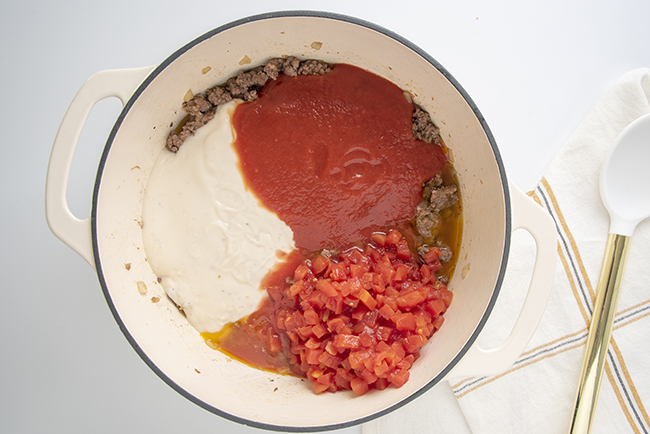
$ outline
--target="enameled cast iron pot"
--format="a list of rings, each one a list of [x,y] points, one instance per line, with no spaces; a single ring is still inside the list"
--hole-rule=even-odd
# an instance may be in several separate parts
[[[109,307],[128,341],[152,370],[171,387],[196,404],[223,417],[260,428],[287,431],[319,431],[354,425],[381,416],[416,398],[443,379],[495,374],[508,368],[522,352],[542,316],[554,276],[556,236],[550,217],[535,203],[508,182],[500,156],[486,122],[468,95],[442,66],[416,46],[387,30],[351,17],[316,12],[280,12],[246,18],[218,28],[185,45],[156,67],[98,72],[86,82],[72,102],[62,122],[53,147],[47,176],[46,215],[52,232],[89,262],[96,270]],[[451,153],[458,175],[463,203],[463,238],[455,275],[449,284],[455,299],[445,317],[445,324],[422,350],[406,385],[357,397],[349,393],[315,395],[301,379],[255,370],[209,348],[165,295],[146,259],[141,232],[142,196],[155,159],[163,147],[171,124],[177,125],[184,114],[180,107],[189,88],[197,94],[241,71],[265,63],[269,58],[286,55],[353,64],[385,77],[409,92],[431,115]],[[125,105],[110,134],[98,168],[90,218],[81,221],[72,215],[65,200],[69,169],[80,132],[94,103],[110,95],[120,98]],[[498,296],[507,263],[511,232],[522,227],[532,234],[537,244],[537,255],[528,295],[511,335],[500,347],[486,351],[474,344]],[[136,282],[146,283],[147,295],[139,293]],[[161,301],[152,304],[154,295]]]

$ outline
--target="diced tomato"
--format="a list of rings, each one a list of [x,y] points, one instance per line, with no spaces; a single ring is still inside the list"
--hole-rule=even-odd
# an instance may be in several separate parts
[[[310,380],[311,381],[316,381],[320,376],[324,374],[324,369],[314,366],[310,366],[307,370],[306,372],[307,376]]]
[[[312,262],[312,270],[315,275],[319,275],[325,273],[327,270],[330,264],[330,259],[322,255],[318,255]]]
[[[299,294],[302,290],[304,285],[304,281],[302,280],[297,280],[289,289],[289,293],[291,297],[294,297]]]
[[[397,356],[400,360],[402,359],[407,355],[403,346],[400,342],[394,342],[391,344],[391,348],[395,350],[396,354],[396,358]]]
[[[378,390],[385,390],[390,384],[390,382],[385,378],[378,378],[378,379],[374,384],[374,388]]]
[[[345,305],[355,309],[355,313],[356,311],[356,309],[359,305],[359,301],[357,298],[349,297],[344,297],[343,300],[343,304],[345,304]]]
[[[369,327],[374,329],[377,323],[377,321],[379,317],[379,313],[377,310],[374,310],[370,311],[365,315],[363,319],[363,323]]]
[[[332,355],[327,352],[323,352],[318,358],[318,362],[322,364],[327,367],[335,369],[340,365],[342,359],[333,355]]]
[[[402,331],[415,330],[416,326],[415,318],[412,313],[408,312],[403,313],[397,312],[391,317],[391,321],[395,322],[396,329]]]
[[[332,283],[329,279],[325,279],[323,280],[318,280],[317,284],[316,285],[316,289],[320,291],[328,297],[333,297],[337,295],[338,293],[332,284]]]
[[[307,326],[297,328],[297,332],[300,336],[302,340],[304,340],[308,339],[314,334],[312,326],[307,325]]]
[[[322,384],[329,385],[333,380],[334,373],[330,371],[331,372],[326,372],[319,376],[316,381]]]
[[[427,265],[430,265],[436,262],[439,262],[439,253],[441,253],[439,249],[431,248],[427,253],[422,256],[422,258]]]
[[[402,239],[402,235],[399,231],[395,230],[392,230],[387,234],[386,239],[386,244],[392,245],[395,246]]]
[[[382,261],[378,263],[375,267],[376,271],[378,271],[382,276],[384,282],[392,282],[395,274],[395,270],[389,260],[383,255]],[[386,260],[383,259],[386,258]]]
[[[302,280],[306,277],[309,272],[309,268],[305,265],[301,264],[296,269],[294,273],[294,281]]]
[[[409,309],[409,310],[425,301],[428,295],[428,291],[424,287],[420,290],[414,290],[404,294],[399,295],[396,300],[397,304],[400,309]]]
[[[392,334],[393,330],[393,329],[389,327],[379,326],[376,331],[376,338],[380,340],[385,342],[389,340]]]
[[[315,381],[311,383],[314,390],[317,394],[320,394],[328,390],[329,388],[329,384],[326,385],[326,384],[319,383],[318,381]]]
[[[325,351],[319,348],[315,348],[313,349],[309,348],[305,350],[305,358],[307,362],[311,365],[318,365],[319,363],[319,358],[324,352]]]
[[[388,376],[388,380],[398,388],[404,385],[408,380],[410,375],[408,370],[403,369],[396,370]]]
[[[341,282],[333,281],[332,284],[336,290],[340,293],[340,295],[344,297],[348,297],[350,294],[350,288],[351,290],[349,283],[346,281]]]
[[[370,349],[362,349],[364,350],[351,351],[349,355],[348,360],[350,364],[351,369],[355,370],[364,367],[364,362],[370,359],[372,355],[373,351]]]
[[[318,339],[312,336],[304,344],[306,348],[314,349],[322,347],[321,346],[321,341]]]
[[[386,243],[386,238],[387,238],[386,234],[380,233],[373,233],[371,237],[372,241],[379,246],[383,247]]]
[[[433,319],[432,323],[436,330],[440,328],[442,325],[444,321],[444,317],[442,316],[438,316]]]
[[[383,352],[391,348],[387,343],[383,342],[379,342],[377,345],[376,350],[378,353]]]
[[[371,290],[373,289],[375,285],[373,281],[374,281],[374,279],[375,273],[367,271],[362,274],[361,279],[361,283],[363,288],[367,290]]]
[[[386,287],[385,292],[385,296],[395,298],[400,295],[400,291],[395,287],[391,285],[390,285]],[[397,309],[397,307],[394,308]]]
[[[423,345],[427,343],[427,339],[423,336],[419,334],[409,334],[402,342],[406,351],[410,353],[414,353],[418,351]]]
[[[343,309],[343,297],[339,294],[337,294],[337,295],[333,297],[329,297],[326,302],[326,308],[337,315],[341,314]]]
[[[441,294],[441,298],[445,303],[446,306],[449,307],[452,301],[453,297],[453,293],[446,288],[447,287],[443,287],[439,289],[439,290]]]
[[[328,333],[328,330],[320,323],[313,326],[312,325],[312,330],[315,336],[320,339]]]
[[[339,374],[339,370],[337,370],[337,372],[334,377],[334,382],[340,391],[341,390],[351,390],[350,382],[351,381],[346,379],[346,378]]]
[[[369,391],[369,387],[368,383],[364,380],[358,377],[356,377],[351,380],[350,385],[352,390],[357,396],[361,396],[365,394]]]
[[[426,309],[430,312],[432,316],[436,317],[442,313],[446,310],[446,306],[443,300],[441,299],[436,299],[431,301],[426,304]]]
[[[329,276],[332,280],[337,281],[343,281],[347,280],[346,265],[342,262],[330,264],[330,272]]]
[[[365,369],[361,369],[358,373],[358,376],[363,379],[366,383],[370,384],[374,383],[377,379],[377,375],[375,373],[368,369],[364,368]]]
[[[268,330],[269,337],[268,335],[268,341],[267,341],[270,352],[278,352],[282,350],[282,342],[281,337],[277,334],[270,328]]]
[[[339,316],[329,320],[327,323],[328,328],[332,331],[339,334],[352,334],[352,329],[348,326],[343,318]]]
[[[326,296],[322,292],[318,291],[313,291],[305,300],[306,303],[307,301],[307,305],[315,309],[321,309],[324,307],[326,300]],[[302,302],[301,305],[302,307]]]
[[[364,331],[359,335],[360,345],[360,346],[368,348],[376,344],[377,342],[376,338],[372,335],[366,331]]]
[[[407,266],[403,264],[399,264],[395,269],[395,273],[393,277],[393,281],[397,282],[401,282],[405,281],[407,277],[410,270],[411,269]]]
[[[353,296],[357,297],[359,292],[364,289],[360,279],[356,277],[352,277],[346,282],[349,288],[349,294]]]
[[[359,299],[355,299],[356,302],[357,300],[357,305],[351,315],[352,319],[360,322],[365,316],[368,312],[369,311],[367,307],[363,304],[359,305],[358,303]],[[363,327],[362,329],[359,330],[363,330]]]
[[[403,358],[398,364],[397,367],[401,369],[410,369],[412,366],[415,359],[414,354],[410,354]]]
[[[402,239],[396,245],[396,252],[397,258],[403,260],[403,261],[407,261],[411,259],[411,253],[410,249],[406,240]]]
[[[428,264],[428,266],[432,274],[433,274],[442,269],[442,265],[439,260],[431,264]]]
[[[319,317],[317,313],[312,309],[309,309],[304,311],[303,316],[305,320],[308,325],[314,325],[318,323],[319,321]]]
[[[362,278],[365,273],[368,272],[369,268],[366,264],[356,264],[354,263],[350,265],[350,273],[351,277],[356,278]]]
[[[283,329],[288,331],[292,331],[298,328],[298,324],[295,319],[293,315],[290,315],[285,318],[284,323],[284,327]]]
[[[355,349],[359,348],[360,344],[360,337],[355,335],[338,334],[334,338],[334,345],[340,349]]]
[[[384,318],[388,320],[395,314],[395,312],[388,304],[384,304],[379,310],[380,315]]]
[[[421,268],[420,266],[420,271],[423,277],[422,281],[427,281],[431,280],[432,274],[430,269],[426,264],[422,264]]]
[[[386,284],[382,275],[383,274],[373,273],[373,278],[371,287],[372,287],[375,292],[380,294],[384,292]]]
[[[359,249],[355,248],[349,250],[344,254],[346,258],[347,259],[353,264],[369,264],[369,260],[368,259]]]
[[[377,305],[377,301],[373,298],[367,290],[363,289],[359,292],[358,298],[366,307],[372,311],[373,310],[374,310]]]

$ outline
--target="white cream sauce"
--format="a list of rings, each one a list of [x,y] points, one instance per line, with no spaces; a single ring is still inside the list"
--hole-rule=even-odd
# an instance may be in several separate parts
[[[218,108],[215,118],[187,139],[176,154],[164,149],[155,162],[145,190],[143,208],[143,238],[146,255],[154,272],[160,279],[166,293],[184,312],[190,324],[199,332],[216,332],[229,322],[236,321],[256,310],[265,293],[260,287],[261,278],[278,262],[278,250],[288,252],[294,249],[293,234],[290,228],[273,213],[263,207],[252,193],[246,189],[237,165],[238,158],[233,147],[234,137],[231,119],[237,103],[233,101]]]

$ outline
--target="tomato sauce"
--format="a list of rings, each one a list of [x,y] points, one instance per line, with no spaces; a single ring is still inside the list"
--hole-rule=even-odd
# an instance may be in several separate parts
[[[441,171],[447,159],[441,146],[416,140],[412,132],[413,104],[406,99],[402,90],[390,81],[362,69],[347,64],[337,64],[326,74],[319,76],[281,76],[276,80],[270,80],[259,90],[259,98],[250,103],[238,106],[233,119],[236,136],[235,146],[244,181],[265,207],[274,212],[293,230],[296,247],[312,251],[327,248],[339,248],[368,237],[373,230],[389,228],[412,217],[414,208],[421,199],[422,184]]]

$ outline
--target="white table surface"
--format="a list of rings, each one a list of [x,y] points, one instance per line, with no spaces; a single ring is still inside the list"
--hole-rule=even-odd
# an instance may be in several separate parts
[[[44,217],[44,190],[47,165],[54,136],[69,103],[86,78],[103,69],[138,67],[159,63],[178,48],[207,31],[238,18],[275,10],[308,9],[343,13],[377,23],[411,40],[438,60],[465,88],[486,118],[502,154],[508,176],[523,189],[531,188],[555,153],[606,88],[627,70],[650,65],[650,4],[647,0],[545,1],[414,1],[406,2],[366,1],[176,1],[24,1],[5,2],[0,15],[0,77],[3,133],[0,166],[0,272],[3,309],[0,318],[0,433],[173,433],[186,432],[248,433],[265,432],[224,420],[192,404],[161,381],[134,352],[112,318],[92,268],[50,233]],[[92,188],[100,154],[110,129],[122,107],[116,98],[98,102],[86,125],[73,162],[68,197],[72,211],[81,218],[89,215]],[[442,432],[467,432],[461,415],[441,390],[447,415],[432,416],[432,427]],[[337,431],[343,433],[360,433],[359,426]]]

